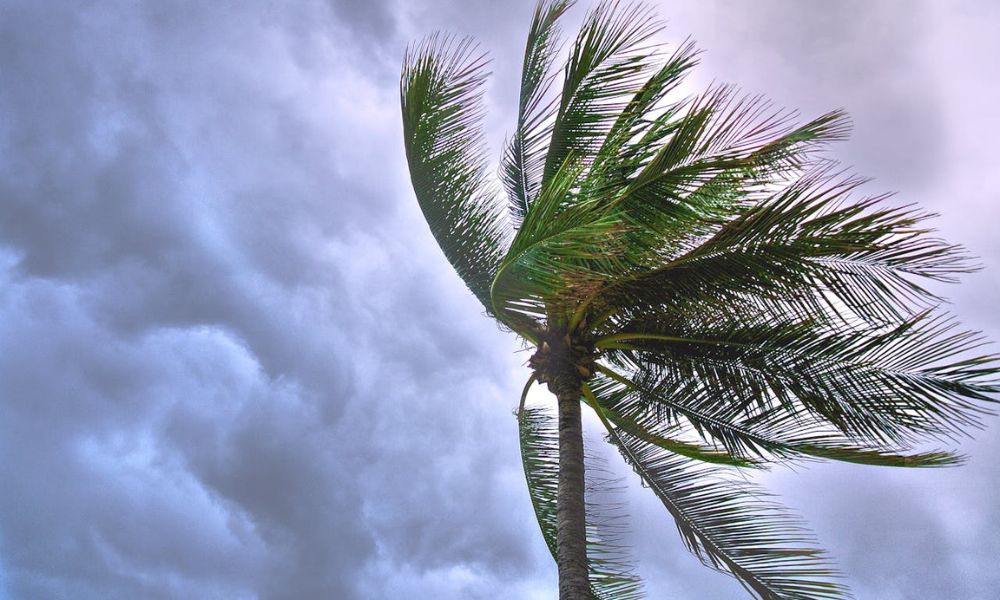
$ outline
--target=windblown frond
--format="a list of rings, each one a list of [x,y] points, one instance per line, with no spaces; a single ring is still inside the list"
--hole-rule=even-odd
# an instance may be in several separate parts
[[[587,521],[589,579],[594,600],[636,600],[644,597],[640,580],[636,574],[626,546],[621,538],[626,529],[620,500],[614,497],[622,490],[613,477],[602,474],[602,469],[593,456],[588,456],[587,477]],[[544,538],[553,556],[556,557],[556,500],[558,489],[559,444],[556,418],[549,409],[534,407],[525,407],[523,401],[517,415],[519,424],[521,455],[531,501]],[[532,384],[529,380],[525,390]]]
[[[650,45],[650,40],[662,27],[648,7],[638,4],[626,4],[604,1],[590,12],[577,37],[566,65],[559,104],[544,166],[544,179],[548,179],[572,156],[586,164],[592,162],[604,136],[642,87],[653,66],[651,62],[655,48]]]
[[[842,322],[859,319],[878,324],[897,322],[935,304],[939,299],[922,284],[920,279],[951,281],[954,275],[975,269],[962,249],[928,236],[922,224],[928,216],[909,208],[884,207],[883,196],[852,201],[849,194],[864,182],[860,178],[844,177],[827,165],[811,171],[778,192],[771,193],[726,220],[703,219],[701,227],[685,225],[689,238],[664,254],[660,265],[615,279],[596,292],[590,303],[622,315],[649,315],[670,312],[681,313],[696,305],[722,306],[775,300],[802,320],[828,318],[835,314]]]
[[[558,19],[572,4],[572,0],[540,0],[536,6],[529,32],[522,70],[517,124],[515,133],[508,145],[501,162],[501,172],[510,202],[510,212],[515,225],[520,224],[539,191],[548,143],[557,106],[555,97],[549,97],[553,76],[551,69],[559,43]]]
[[[610,422],[617,428],[643,441],[682,456],[705,462],[731,466],[746,467],[758,466],[757,462],[728,451],[703,447],[698,444],[674,437],[681,432],[681,427],[675,424],[665,426],[659,422],[650,423],[648,418],[632,407],[608,401],[607,385],[592,386],[596,393],[589,386],[584,389],[585,401],[603,421]],[[598,365],[599,370],[607,369]],[[618,393],[614,397],[618,398],[622,395]],[[627,390],[634,390],[634,385]]]
[[[627,184],[627,175],[651,157],[658,142],[671,132],[672,118],[683,108],[683,101],[662,106],[668,95],[675,90],[689,70],[697,64],[697,52],[693,43],[687,42],[679,47],[653,75],[638,90],[614,121],[594,158],[588,178],[595,190],[607,189],[612,190]]]
[[[614,444],[646,485],[654,492],[672,516],[687,547],[706,565],[735,577],[760,600],[813,599],[850,599],[850,593],[836,581],[838,574],[828,563],[824,552],[813,547],[815,542],[798,520],[760,488],[737,480],[703,463],[697,463],[644,442],[609,425],[609,441]]]
[[[596,401],[604,411],[626,415],[648,436],[664,430],[675,432],[692,429],[704,440],[723,449],[729,455],[759,462],[815,458],[879,466],[912,467],[929,467],[952,466],[961,462],[961,457],[945,451],[912,452],[908,447],[883,445],[865,445],[843,434],[824,421],[811,415],[802,406],[779,407],[758,411],[749,416],[720,401],[720,394],[693,378],[676,385],[671,380],[649,381],[655,378],[644,372],[632,380],[602,366],[603,375],[592,383]],[[699,456],[675,451],[675,453],[701,460],[706,460]],[[646,441],[644,437],[635,434],[628,428],[620,427],[624,431]]]
[[[497,316],[520,332],[536,330],[541,322],[550,317],[558,304],[568,305],[603,273],[610,274],[623,265],[618,252],[609,252],[621,237],[622,227],[615,217],[607,215],[596,201],[578,198],[573,189],[582,168],[580,163],[568,160],[545,186],[513,240],[507,256],[503,261],[493,283],[492,294]]]
[[[490,285],[505,250],[505,228],[502,211],[485,177],[486,163],[482,140],[481,123],[483,112],[482,85],[486,76],[486,61],[469,39],[455,40],[447,36],[433,35],[406,52],[401,80],[401,99],[405,148],[414,190],[429,227],[446,256],[463,280],[491,314]]]
[[[988,408],[992,395],[1000,391],[996,378],[996,357],[972,353],[983,340],[977,334],[959,330],[953,321],[924,313],[889,329],[828,331],[800,324],[758,322],[751,325],[706,323],[689,320],[672,324],[666,333],[647,323],[600,340],[597,347],[606,347],[608,360],[631,366],[657,389],[682,390],[689,395],[688,406],[719,406],[732,418],[753,419],[766,426],[774,422],[822,419],[841,433],[876,447],[886,444],[907,447],[930,438],[952,439],[966,429],[977,427]]]

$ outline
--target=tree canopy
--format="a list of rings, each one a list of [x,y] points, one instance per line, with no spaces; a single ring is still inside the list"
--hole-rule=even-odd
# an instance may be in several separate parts
[[[947,447],[978,426],[998,391],[996,358],[981,351],[982,335],[965,330],[943,310],[933,282],[948,282],[977,268],[964,249],[935,237],[924,211],[866,191],[869,184],[822,153],[827,144],[846,138],[850,122],[840,110],[809,119],[723,84],[692,96],[680,95],[680,84],[699,59],[691,42],[669,50],[656,41],[662,26],[645,5],[604,1],[590,12],[561,63],[559,21],[572,2],[544,0],[534,9],[524,57],[516,126],[500,158],[499,186],[493,183],[481,126],[488,61],[472,41],[436,33],[408,50],[401,86],[405,148],[417,201],[445,255],[490,316],[538,349],[526,390],[536,379],[554,385],[545,355],[557,344],[576,373],[576,395],[600,419],[612,444],[674,519],[685,545],[708,566],[735,576],[756,598],[846,598],[850,594],[802,524],[764,492],[733,473],[797,461],[832,460],[895,467],[941,467],[963,461]],[[518,416],[526,483],[545,539],[555,556],[559,444],[552,412],[525,405],[523,396]],[[594,491],[588,508],[589,580],[594,598],[640,598],[643,591],[619,536],[617,511],[602,508]]]

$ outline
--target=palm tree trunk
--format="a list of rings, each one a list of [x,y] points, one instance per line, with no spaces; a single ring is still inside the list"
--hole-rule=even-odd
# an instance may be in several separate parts
[[[559,446],[559,479],[557,499],[557,562],[559,578],[559,600],[586,600],[590,598],[586,550],[584,452],[581,417],[580,391],[578,385],[576,391],[558,394]]]

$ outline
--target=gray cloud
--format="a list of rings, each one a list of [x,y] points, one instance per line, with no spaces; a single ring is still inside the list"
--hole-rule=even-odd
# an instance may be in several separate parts
[[[766,93],[781,104],[801,110],[804,116],[816,115],[834,108],[844,108],[852,115],[855,126],[851,141],[837,153],[840,158],[868,172],[878,170],[881,180],[894,188],[902,183],[926,184],[943,163],[938,141],[943,137],[941,90],[926,67],[923,41],[934,26],[929,3],[892,0],[873,4],[855,0],[825,3],[799,3],[770,0],[752,3],[712,2],[703,3],[681,2],[671,28],[674,34],[690,31],[707,51],[699,76],[734,82],[754,93]]]
[[[550,598],[554,573],[524,490],[511,411],[525,374],[517,344],[487,321],[431,241],[409,190],[399,139],[396,74],[407,41],[438,27],[475,35],[495,59],[489,135],[496,151],[509,126],[530,2],[413,3],[310,0],[289,6],[266,3],[7,3],[0,11],[0,451],[0,597],[20,598],[498,598]],[[777,1],[754,4],[684,2],[661,6],[673,41],[691,32],[709,52],[696,81],[730,80],[812,114],[838,105],[852,109],[858,133],[839,155],[908,196],[942,209],[948,238],[967,235],[993,273],[1000,250],[965,206],[992,212],[995,187],[970,176],[993,166],[981,159],[1000,126],[992,115],[997,82],[987,79],[997,12],[986,3],[961,2],[952,15],[925,3],[803,5]],[[943,475],[826,468],[773,476],[773,483],[810,517],[863,597],[986,597],[997,584],[987,568],[1000,532],[990,499],[1000,475],[984,458],[996,452],[996,435],[985,434],[969,467]],[[737,583],[712,575],[684,552],[671,523],[652,497],[637,488],[631,496],[636,548],[652,596],[742,598]],[[958,307],[995,332],[996,278],[987,273],[961,290]]]
[[[401,177],[378,178],[398,170],[395,95],[368,82],[345,39],[374,43],[392,22],[391,13],[359,11],[353,4],[307,4],[280,14],[262,5],[243,12],[219,5],[123,5],[51,13],[28,5],[12,7],[3,53],[3,185],[3,372],[5,477],[18,482],[1,503],[4,582],[13,597],[361,597],[365,570],[384,546],[394,558],[411,541],[425,549],[401,559],[420,570],[452,560],[528,565],[517,537],[492,535],[496,542],[469,560],[477,530],[452,521],[430,528],[426,520],[442,521],[434,506],[459,503],[431,475],[451,458],[421,432],[434,424],[459,441],[488,437],[462,420],[499,391],[508,367],[504,361],[461,379],[453,369],[480,367],[482,348],[467,330],[476,314],[463,321],[430,290],[460,287],[422,264],[434,249],[427,241],[418,253],[396,199],[406,193]],[[478,401],[446,418],[419,409],[424,395],[447,401],[458,393],[474,394],[480,379]],[[474,459],[495,455],[490,446],[453,467],[456,485],[465,485]],[[497,530],[506,506],[498,504],[478,532]],[[492,498],[500,480],[479,483],[478,495]],[[403,447],[380,447],[371,437],[379,433]],[[405,511],[403,498],[428,512]],[[430,370],[447,361],[453,370]]]

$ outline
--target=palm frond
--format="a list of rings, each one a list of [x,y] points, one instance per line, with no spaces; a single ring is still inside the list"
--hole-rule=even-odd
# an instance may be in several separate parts
[[[662,192],[675,194],[690,188],[692,182],[701,182],[722,171],[742,170],[750,179],[765,180],[803,168],[811,152],[830,142],[845,139],[849,123],[841,111],[831,112],[796,127],[797,113],[778,108],[761,96],[740,96],[734,86],[715,86],[695,99],[686,114],[680,119],[671,136],[630,182],[628,195],[650,197],[646,190],[650,190],[662,200]]]
[[[624,107],[609,130],[596,154],[588,179],[593,180],[592,186],[600,192],[601,188],[618,189],[627,184],[627,176],[634,170],[634,166],[642,163],[650,157],[644,154],[670,132],[671,118],[683,107],[683,101],[663,106],[665,99],[683,80],[688,71],[696,65],[698,52],[689,40],[677,48],[661,67],[651,76]]]
[[[605,1],[590,12],[576,39],[566,65],[560,100],[543,171],[545,180],[554,174],[571,155],[588,164],[592,161],[602,139],[636,93],[640,91],[650,70],[653,50],[646,45],[662,27],[648,8],[640,4],[624,4]]]
[[[722,221],[703,220],[713,230],[710,235],[698,237],[696,227],[689,227],[689,241],[681,244],[658,267],[618,278],[600,290],[593,303],[627,314],[648,314],[700,304],[723,305],[749,298],[778,299],[802,319],[816,319],[833,314],[880,323],[898,322],[940,301],[920,280],[951,281],[955,275],[976,269],[962,249],[929,236],[923,222],[930,216],[909,208],[885,207],[881,196],[851,202],[850,193],[865,181],[844,175],[825,164],[757,204],[745,207],[738,216]]]
[[[433,35],[408,50],[404,59],[400,88],[405,149],[414,191],[431,231],[447,258],[466,284],[491,314],[490,285],[506,248],[504,217],[496,196],[486,180],[486,164],[481,127],[483,113],[482,88],[486,75],[487,60],[469,39],[458,40],[444,35]]]
[[[625,460],[661,501],[672,516],[688,549],[706,565],[735,577],[756,597],[765,600],[783,600],[788,598],[826,600],[850,598],[850,593],[836,581],[838,574],[829,564],[823,552],[812,547],[815,542],[797,519],[760,489],[746,482],[740,482],[704,462],[695,462],[643,441],[605,422],[609,441],[618,448]]]
[[[628,330],[598,341],[598,347],[607,348],[607,359],[658,379],[665,385],[691,390],[704,389],[703,404],[728,407],[732,414],[758,418],[776,409],[798,416],[804,410],[836,427],[842,433],[876,446],[886,444],[908,446],[932,439],[952,439],[968,429],[980,426],[982,416],[990,413],[991,397],[999,391],[997,357],[975,353],[984,340],[978,333],[961,330],[949,317],[922,313],[896,326],[887,328],[826,330],[801,323],[752,322],[720,324],[689,321],[675,323],[666,336],[649,326]]]
[[[598,285],[621,267],[620,252],[608,252],[613,248],[620,248],[625,241],[622,235],[623,229],[619,221],[603,209],[595,199],[580,198],[573,189],[584,166],[571,158],[547,181],[527,217],[517,232],[494,280],[491,291],[497,315],[514,329],[529,339],[542,321],[553,318],[561,312],[561,307],[570,306],[575,298],[587,292],[592,285]]]
[[[587,550],[590,586],[593,600],[637,600],[644,597],[641,584],[622,538],[624,531],[622,505],[615,497],[621,486],[603,470],[593,456],[588,456],[586,494]],[[556,527],[556,501],[558,490],[559,457],[558,430],[555,416],[546,408],[525,406],[522,394],[522,402],[517,414],[518,419],[522,462],[532,503],[541,531],[552,556],[556,557],[557,544]],[[525,387],[525,395],[533,382],[533,377]]]
[[[589,386],[584,388],[584,396],[587,403],[602,420],[608,421],[621,430],[645,442],[686,457],[710,463],[742,467],[750,467],[759,466],[756,462],[727,451],[704,447],[672,436],[680,431],[678,426],[662,427],[659,422],[652,426],[641,417],[637,418],[637,410],[621,410],[621,406],[598,397],[604,396],[607,385],[594,388],[600,393],[596,394]]]
[[[703,439],[724,449],[730,455],[758,462],[797,460],[808,458],[831,460],[876,466],[909,467],[940,467],[961,464],[963,457],[944,451],[913,452],[911,448],[899,447],[862,445],[816,418],[800,407],[773,408],[748,416],[732,409],[727,390],[715,391],[696,380],[688,380],[676,386],[672,381],[651,381],[652,377],[642,374],[631,379],[605,367],[597,367],[603,375],[591,383],[595,400],[601,407],[629,417],[642,434],[637,434],[627,427],[622,430],[640,439],[666,429],[670,431],[683,430],[684,421]],[[698,457],[674,451],[690,458]]]
[[[548,144],[557,105],[555,96],[550,98],[548,93],[554,78],[551,69],[559,43],[558,19],[573,5],[572,0],[538,0],[529,30],[522,70],[517,123],[515,133],[507,146],[501,162],[501,172],[510,203],[510,213],[515,225],[519,225],[539,192]]]
[[[760,190],[806,167],[814,150],[829,142],[844,138],[847,126],[843,113],[832,112],[799,126],[795,125],[797,114],[776,108],[760,96],[738,96],[735,87],[718,86],[689,102],[684,114],[668,120],[645,136],[627,148],[630,160],[622,165],[631,167],[623,180],[624,188],[615,199],[633,220],[660,234],[655,240],[668,247],[676,255],[691,247],[690,242],[716,227],[720,221],[734,217],[751,204]]]

